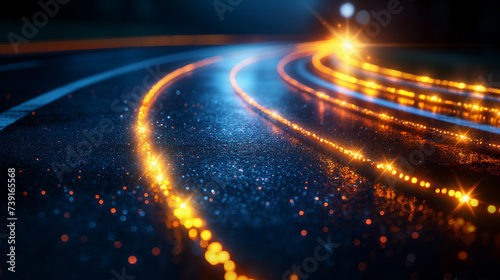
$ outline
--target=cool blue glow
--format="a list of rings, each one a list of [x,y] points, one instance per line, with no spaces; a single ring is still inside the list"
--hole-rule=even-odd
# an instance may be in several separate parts
[[[341,15],[346,18],[350,18],[354,13],[355,9],[353,5],[350,3],[345,3],[341,5],[340,10]]]

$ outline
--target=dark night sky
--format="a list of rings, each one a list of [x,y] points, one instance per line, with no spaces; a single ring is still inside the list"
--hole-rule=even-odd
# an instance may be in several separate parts
[[[345,1],[319,0],[217,0],[223,3],[233,4],[232,11],[225,11],[222,22],[214,6],[214,0],[87,0],[63,0],[70,3],[60,6],[59,10],[37,34],[35,40],[66,38],[184,34],[327,34],[326,30],[307,8],[306,3],[328,22],[334,24],[346,22],[339,14],[339,7]],[[500,1],[488,0],[468,2],[447,0],[399,0],[404,9],[401,13],[392,17],[390,24],[381,31],[374,41],[384,43],[435,43],[458,44],[490,44],[500,40],[500,25],[498,19],[500,8]],[[23,24],[20,18],[25,17],[31,20],[35,13],[42,10],[36,0],[10,1],[0,12],[2,41],[8,41],[7,35],[10,31],[20,35]],[[351,2],[357,10],[378,11],[387,7],[388,0],[357,0]],[[359,25],[352,18],[351,25]],[[41,0],[47,2],[57,0]]]

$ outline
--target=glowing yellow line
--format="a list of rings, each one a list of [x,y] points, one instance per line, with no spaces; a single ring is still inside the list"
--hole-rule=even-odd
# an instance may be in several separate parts
[[[145,176],[152,181],[152,187],[164,195],[169,206],[180,223],[189,233],[189,237],[195,241],[199,241],[199,246],[205,249],[205,259],[212,265],[222,264],[226,272],[224,276],[225,280],[245,280],[249,278],[235,272],[236,266],[230,257],[229,253],[225,251],[220,243],[212,241],[212,233],[207,227],[206,223],[194,210],[188,200],[184,200],[176,194],[172,187],[171,180],[168,176],[168,170],[165,164],[157,161],[160,155],[153,147],[150,137],[148,114],[155,99],[164,87],[175,79],[185,74],[205,66],[220,62],[223,57],[217,56],[187,65],[172,72],[159,81],[145,96],[139,109],[136,131],[138,142],[138,149],[146,169]],[[237,73],[245,67],[260,60],[255,57],[250,57],[237,64],[230,72],[230,81],[235,90],[243,100],[263,113],[282,124],[317,142],[322,143],[359,162],[366,162],[393,175],[401,181],[411,182],[413,184],[418,184],[419,180],[415,177],[397,171],[388,164],[375,162],[361,154],[360,152],[343,147],[304,128],[281,116],[276,112],[271,111],[260,105],[239,87],[235,78]],[[464,199],[460,191],[449,190],[448,197],[451,193],[461,202],[469,202],[472,207],[477,207],[479,203],[476,199]],[[289,77],[287,81],[293,85],[320,96],[319,92],[309,89],[288,76],[284,77]],[[494,213],[498,207],[490,204],[487,208],[489,213]],[[420,181],[420,186],[430,188],[430,182]],[[436,188],[436,193],[445,193]],[[285,74],[283,68],[280,74]]]
[[[212,233],[207,227],[205,221],[196,214],[193,208],[189,205],[189,201],[184,201],[176,194],[168,177],[168,171],[166,165],[158,160],[161,154],[155,151],[150,140],[150,136],[148,120],[148,113],[154,100],[164,87],[175,79],[187,73],[202,67],[222,61],[222,57],[218,56],[187,65],[172,72],[159,81],[146,95],[143,100],[138,115],[136,135],[137,135],[139,151],[144,164],[146,167],[146,175],[152,182],[152,187],[157,191],[162,193],[165,197],[169,207],[173,210],[174,215],[189,233],[189,238],[195,241],[199,240],[199,246],[205,250],[205,259],[212,265],[223,264],[225,271],[224,280],[247,280],[248,276],[238,275],[235,271],[236,267],[235,263],[231,260],[229,252],[225,251],[220,243],[212,241]]]
[[[453,81],[437,79],[424,76],[417,75],[393,69],[386,68],[365,62],[359,60],[351,57],[344,57],[342,60],[350,65],[370,71],[398,78],[402,78],[408,80],[430,84],[434,84],[440,86],[471,90],[475,92],[486,93],[500,94],[500,89],[494,88],[487,88],[482,85],[472,85],[464,83]]]
[[[360,79],[354,77],[334,70],[323,64],[322,59],[331,54],[330,50],[323,49],[315,54],[312,59],[312,63],[316,69],[325,74],[350,83],[359,85],[369,89],[377,90],[406,97],[417,99],[419,101],[430,102],[442,105],[450,105],[478,111],[482,112],[499,113],[499,109],[482,106],[476,104],[457,102],[445,99],[435,95],[417,94],[415,92],[381,85],[376,83]]]
[[[372,165],[376,165],[379,168],[391,171],[395,169],[384,163],[379,163],[366,157],[359,152],[339,145],[334,142],[304,128],[297,124],[292,122],[278,114],[278,113],[267,109],[259,104],[240,88],[235,79],[237,73],[247,66],[265,58],[250,57],[241,62],[232,69],[230,76],[231,83],[236,92],[249,104],[268,116],[282,124],[287,126],[307,137],[324,144],[348,156],[352,159],[364,162],[368,162]],[[399,173],[401,181],[410,181],[415,185],[418,181],[424,187],[429,188],[431,183],[422,181],[401,172],[398,172],[392,175],[398,175]],[[285,78],[288,82],[301,88],[307,89],[307,87],[290,78]],[[345,101],[336,100],[340,103],[347,104]],[[322,96],[321,92],[315,92],[317,95]],[[283,73],[283,69],[279,67],[281,73]]]
[[[479,145],[487,145],[496,149],[500,149],[500,144],[488,143],[482,139],[471,138],[465,135],[417,123],[401,119],[386,114],[378,113],[351,103],[333,97],[323,92],[317,91],[302,84],[288,75],[284,69],[287,64],[293,61],[307,56],[312,54],[312,50],[302,50],[285,56],[279,63],[278,68],[278,72],[284,80],[293,86],[315,97],[332,103],[341,107],[361,113],[365,115],[378,118],[382,120],[393,122],[405,126],[409,126],[418,129],[430,130],[430,132],[441,134],[450,138],[455,138],[462,141],[467,140],[472,143]],[[346,84],[338,83],[342,86],[349,86],[349,84],[345,85]]]
[[[310,138],[314,139],[331,147],[349,156],[354,159],[365,162],[366,161],[371,161],[365,157],[357,151],[346,148],[339,145],[334,142],[317,135],[316,133],[309,131],[281,116],[276,112],[271,111],[262,106],[250,97],[240,88],[235,79],[236,74],[242,69],[246,66],[252,64],[257,61],[254,56],[246,59],[235,66],[232,70],[230,74],[230,80],[233,87],[240,96],[248,103],[259,110],[275,120]]]
[[[236,81],[236,75],[245,67],[262,60],[269,58],[269,56],[264,56],[252,56],[242,61],[231,70],[230,77],[231,84],[240,97],[246,102],[266,115],[271,118],[299,133],[308,138],[321,144],[325,144],[329,147],[333,148],[339,152],[348,156],[353,160],[367,162],[378,169],[382,169],[382,172],[388,172],[389,176],[393,176],[395,180],[410,183],[414,185],[419,185],[424,188],[431,188],[430,182],[424,181],[397,170],[389,164],[381,163],[366,157],[355,151],[339,145],[334,142],[314,133],[283,117],[276,112],[269,110],[258,103],[253,99],[240,87]],[[298,82],[286,74],[284,70],[287,60],[282,60],[279,64],[278,71],[286,81],[298,88],[317,96],[325,96],[320,92],[318,92]],[[454,197],[460,202],[463,195],[460,191],[453,191]],[[466,200],[475,208],[481,203],[475,199]],[[349,103],[333,98],[329,100],[335,103],[339,102],[344,105]],[[434,193],[440,193],[436,187]],[[491,206],[489,210],[493,209]],[[354,104],[348,104],[352,106]]]

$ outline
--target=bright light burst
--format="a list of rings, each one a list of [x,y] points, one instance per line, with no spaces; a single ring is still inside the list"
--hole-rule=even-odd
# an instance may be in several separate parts
[[[344,47],[346,50],[350,50],[352,49],[352,45],[349,41],[345,41],[344,43]]]

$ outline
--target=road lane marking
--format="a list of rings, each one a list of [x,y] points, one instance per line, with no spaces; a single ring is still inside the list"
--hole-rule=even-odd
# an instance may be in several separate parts
[[[29,100],[6,111],[0,114],[0,131],[36,110],[68,94],[86,87],[99,82],[125,74],[133,72],[152,65],[168,63],[205,56],[211,56],[222,53],[222,52],[229,47],[213,47],[215,48],[197,50],[163,56],[145,60],[128,65],[119,67],[72,82]]]

